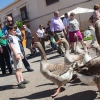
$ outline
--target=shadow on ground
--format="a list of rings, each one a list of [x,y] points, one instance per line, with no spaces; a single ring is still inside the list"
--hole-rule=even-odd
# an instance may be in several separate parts
[[[69,82],[71,85],[70,86],[82,85],[87,86],[87,84],[82,83],[79,78],[76,79]]]
[[[48,60],[52,60],[51,59],[62,57],[59,55],[55,55],[57,56],[53,56],[46,59]],[[40,62],[42,60],[37,60],[33,62],[30,63],[32,63]]]
[[[91,90],[87,91],[85,91],[73,94],[74,95],[66,96],[68,95],[61,97],[57,98],[56,99],[56,96],[54,100],[94,100],[97,96],[96,92]],[[52,90],[47,90],[35,93],[28,96],[23,97],[11,98],[9,99],[11,100],[15,100],[28,99],[33,99],[31,100],[37,99],[35,100],[40,99],[42,99],[48,97],[49,97],[53,94],[55,89],[50,89]],[[52,100],[52,98],[50,99]]]
[[[48,84],[44,84],[36,86],[37,87],[39,87],[49,85],[56,85],[53,83],[46,83]]]
[[[55,100],[94,100],[97,96],[96,92],[91,90],[87,91],[80,92],[69,96],[66,96],[68,95],[58,98],[53,99]]]
[[[0,86],[0,91],[11,90],[12,89],[16,89],[17,87],[16,86],[18,85],[6,85],[4,86]]]
[[[0,74],[0,77],[6,77],[14,74],[7,73],[5,74]]]
[[[15,98],[10,98],[10,100],[20,100],[24,98],[27,99],[33,99],[31,100],[37,99],[35,100],[44,98],[49,97],[53,94],[54,94],[55,89],[50,89],[48,90],[47,90],[35,93],[28,96]],[[66,89],[62,88],[61,91],[62,92]],[[52,100],[52,97],[51,98]]]
[[[40,52],[37,52],[37,54],[33,56],[28,55],[30,54],[26,55],[26,58],[29,59],[27,60],[32,59],[35,57],[39,57],[40,56]],[[56,53],[58,51],[52,51],[51,47],[50,49],[47,49],[46,51],[46,55],[48,55]]]

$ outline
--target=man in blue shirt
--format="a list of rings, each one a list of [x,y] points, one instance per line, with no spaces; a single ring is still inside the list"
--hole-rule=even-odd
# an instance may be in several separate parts
[[[19,31],[19,27],[18,29],[17,27],[16,34],[20,48],[22,53],[24,57],[23,61],[22,59],[24,65],[28,72],[29,71],[34,71],[30,66],[29,61],[28,63],[26,56],[25,58],[25,53],[24,49],[22,45],[21,36],[22,34],[20,30]],[[3,35],[6,39],[7,35],[7,29],[6,31],[7,27],[7,26],[12,25],[12,17],[8,16],[6,18],[6,25],[3,30]]]

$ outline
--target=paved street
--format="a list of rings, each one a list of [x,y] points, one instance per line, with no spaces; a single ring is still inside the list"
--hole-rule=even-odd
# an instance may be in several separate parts
[[[70,82],[65,86],[63,86],[61,93],[56,97],[52,99],[53,98],[49,95],[52,95],[57,87],[56,85],[55,85],[50,81],[43,77],[41,73],[40,72],[40,54],[38,53],[36,57],[30,58],[28,56],[28,61],[30,62],[31,66],[35,71],[33,72],[27,72],[23,65],[23,74],[24,78],[30,81],[30,83],[26,85],[26,88],[24,89],[18,89],[16,85],[17,82],[14,75],[10,75],[2,76],[0,71],[0,100],[99,100],[97,95],[98,92],[96,92],[97,90],[96,86],[89,86],[84,84],[77,79],[77,80]],[[53,63],[58,62],[63,62],[63,57],[60,57],[56,52],[50,52],[50,49],[48,43],[46,43],[47,51],[46,50],[47,57],[49,62]],[[30,53],[28,49],[25,49],[26,55],[27,57],[29,53]],[[92,50],[90,50],[90,54],[93,56],[94,55]]]

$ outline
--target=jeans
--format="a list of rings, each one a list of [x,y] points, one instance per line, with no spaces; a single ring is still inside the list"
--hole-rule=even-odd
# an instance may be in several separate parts
[[[22,61],[26,69],[30,68],[30,65],[28,61],[27,60],[26,55],[25,57],[25,52],[21,42],[19,41],[18,41],[21,51],[24,57],[24,59],[22,59]]]
[[[52,47],[53,49],[57,49],[57,47],[56,43],[52,43]]]
[[[0,52],[0,62],[1,70],[3,74],[6,74],[6,68],[5,61],[6,63],[10,74],[11,72],[12,74],[12,65],[10,60],[10,56],[8,48],[8,46],[2,46],[3,50],[3,53]]]

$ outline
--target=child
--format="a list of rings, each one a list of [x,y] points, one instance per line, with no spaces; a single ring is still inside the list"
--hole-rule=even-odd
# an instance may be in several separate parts
[[[8,43],[10,47],[11,51],[12,58],[14,63],[15,70],[16,70],[15,74],[18,84],[18,88],[25,88],[26,87],[25,84],[29,83],[29,81],[23,80],[22,71],[22,59],[24,58],[21,52],[18,42],[16,35],[15,37],[16,32],[16,28],[18,27],[12,26],[8,26],[7,30],[9,35],[8,36]]]
[[[50,39],[52,47],[52,50],[56,50],[57,48],[56,42],[53,35],[52,34],[51,32],[50,34]]]

